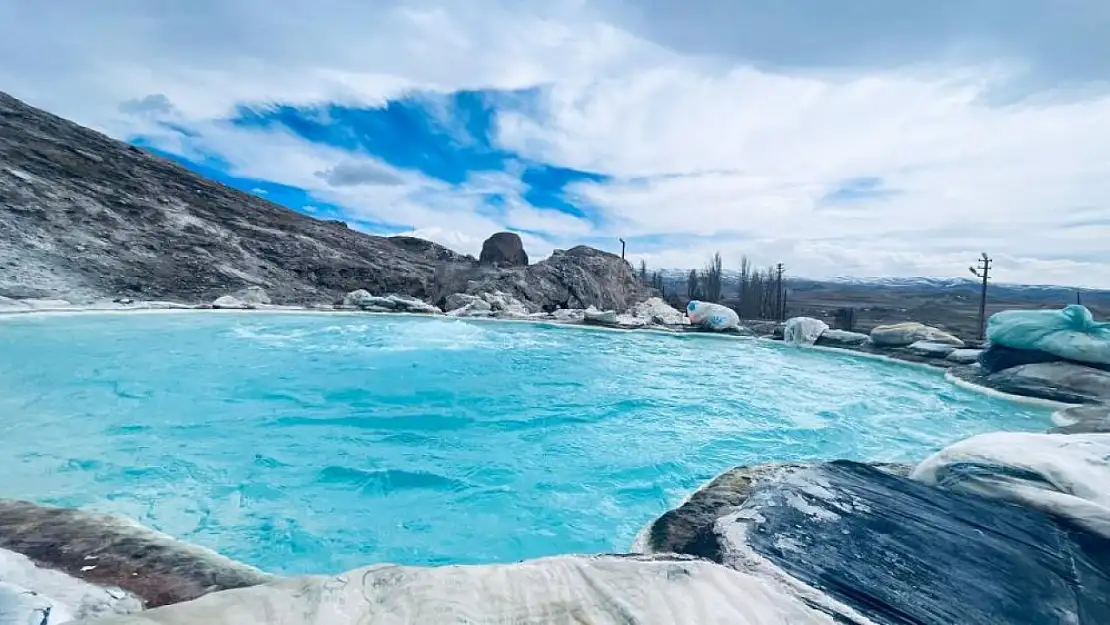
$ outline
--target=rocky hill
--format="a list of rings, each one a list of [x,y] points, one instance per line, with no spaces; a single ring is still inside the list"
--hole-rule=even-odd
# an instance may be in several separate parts
[[[414,237],[378,237],[352,230],[340,222],[316,220],[266,200],[205,179],[182,166],[30,106],[0,92],[0,297],[90,300],[119,297],[205,302],[246,286],[263,286],[275,303],[330,302],[357,288],[377,294],[398,293],[436,302],[453,292],[470,292],[499,287],[538,309],[571,299],[575,305],[627,306],[647,296],[626,262],[615,256],[585,247],[527,267],[483,266],[476,259]]]

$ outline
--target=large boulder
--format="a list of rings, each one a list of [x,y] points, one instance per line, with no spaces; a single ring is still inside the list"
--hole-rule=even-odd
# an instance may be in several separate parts
[[[1038,463],[1039,453],[1010,464],[997,457],[984,464],[974,453],[960,457],[976,469],[965,472],[988,486],[1028,480],[1044,492],[1060,481],[1059,492],[1047,492],[1043,501],[1064,503],[1057,510],[1067,521],[1033,508],[1042,506],[998,492],[984,492],[989,498],[946,490],[950,475],[926,484],[908,477],[913,468],[905,465],[868,465],[844,461],[820,463],[742,467],[728,471],[694,493],[686,502],[649,525],[638,537],[635,552],[692,554],[746,572],[770,571],[793,578],[810,597],[821,597],[821,606],[852,610],[851,616],[833,622],[985,625],[1052,622],[1056,613],[1080,614],[1073,622],[1093,625],[1110,615],[1110,598],[1090,589],[1110,587],[1110,546],[1096,523],[1080,529],[1072,525],[1093,505],[1094,516],[1105,519],[1102,494],[1084,501],[1086,491],[1106,482],[1106,461],[1093,468],[1067,461]],[[1022,444],[987,446],[997,451],[1019,456]],[[1085,455],[1097,461],[1100,448]]]
[[[851,607],[860,617],[833,621],[851,623],[914,623],[920,625],[978,625],[1068,623],[1087,625],[1110,622],[1110,542],[1103,536],[1041,510],[951,490],[894,475],[855,462],[839,461],[821,464],[777,482],[757,487],[740,508],[718,520],[713,529],[720,543],[720,562],[743,571],[768,564],[808,587],[822,590],[824,603]],[[994,467],[997,479],[1021,471],[1020,467]]]
[[[488,238],[483,244],[479,259],[481,265],[487,265],[511,267],[516,266],[526,266],[530,263],[523,246],[522,240],[518,234],[510,232],[499,232]]]
[[[950,445],[921,462],[912,474],[913,479],[980,496],[1012,502],[1063,517],[1110,540],[1110,472],[1110,434],[1091,433],[1068,436],[1022,432],[995,432],[975,436]]]
[[[964,346],[964,342],[948,332],[916,322],[905,322],[897,324],[881,325],[873,328],[870,334],[871,343],[879,347],[906,347],[918,341],[927,341],[935,343],[944,343],[958,348]]]

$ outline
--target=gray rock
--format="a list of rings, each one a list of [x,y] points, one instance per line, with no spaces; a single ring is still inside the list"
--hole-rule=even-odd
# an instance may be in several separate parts
[[[905,348],[915,354],[932,358],[947,358],[956,348],[948,344],[929,341],[916,341]]]
[[[653,297],[634,305],[627,311],[626,315],[631,318],[642,321],[642,325],[650,324],[659,325],[689,325],[689,320],[683,313],[672,307],[659,297]]]
[[[510,232],[499,232],[489,237],[483,244],[479,259],[481,265],[489,265],[509,267],[520,266],[528,266],[529,260],[518,234]]]
[[[45,506],[20,501],[0,499],[0,548],[26,556],[40,566],[57,570],[95,585],[120,588],[140,598],[148,608],[191,600],[217,590],[250,586],[273,581],[273,577],[254,568],[228,559],[206,549],[181,542],[124,519],[86,511]]]
[[[251,309],[256,306],[240,300],[234,296],[230,295],[225,295],[215,299],[212,303],[212,307],[216,309]]]
[[[611,310],[598,310],[592,306],[584,311],[584,321],[589,324],[606,325],[616,325],[618,322],[618,316],[616,312]]]
[[[816,345],[834,347],[853,347],[862,345],[869,340],[869,336],[865,334],[837,329],[827,329],[817,338]]]
[[[616,255],[585,246],[579,246],[566,251],[557,251],[549,258],[526,267],[495,268],[483,267],[467,271],[458,271],[444,279],[453,281],[443,294],[461,292],[477,295],[500,292],[518,299],[533,311],[548,309],[585,309],[592,305],[603,310],[626,310],[634,304],[655,296],[656,292],[638,279],[628,263]]]
[[[916,322],[906,322],[896,324],[876,326],[870,333],[871,342],[875,345],[881,347],[905,347],[919,341],[926,341],[951,345],[955,347],[964,347],[963,341],[951,334],[942,330]]]
[[[638,538],[632,550],[644,553],[680,553],[720,561],[720,546],[714,527],[717,521],[745,503],[755,487],[777,482],[808,469],[814,463],[769,463],[752,466],[735,467],[723,473],[698,489],[679,507],[667,512],[648,525]],[[872,466],[891,475],[907,476],[912,469],[912,465],[885,463],[877,463]]]
[[[982,349],[955,349],[946,356],[946,360],[958,364],[971,364],[977,362],[982,352]]]
[[[1110,372],[1062,361],[1043,363],[1036,363],[1016,366],[993,373],[989,373],[978,365],[964,365],[951,368],[952,374],[960,379],[1006,393],[1067,403],[1080,404],[1110,402]]]

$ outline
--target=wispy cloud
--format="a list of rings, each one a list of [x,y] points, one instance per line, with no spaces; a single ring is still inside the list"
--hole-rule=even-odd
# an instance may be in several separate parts
[[[521,231],[533,257],[580,242],[618,249],[617,236],[629,242],[630,255],[656,266],[698,266],[716,249],[731,263],[743,252],[760,264],[781,261],[799,275],[960,275],[983,248],[996,256],[1000,280],[1110,285],[1110,259],[1104,253],[1110,204],[1110,48],[1110,9],[1096,0],[1066,0],[1066,8],[1032,0],[949,0],[917,6],[854,0],[832,4],[802,0],[771,6],[756,2],[571,0],[543,5],[494,0],[422,1],[288,0],[279,12],[260,0],[198,0],[185,7],[120,0],[96,4],[62,1],[0,5],[0,85],[31,102],[174,157],[203,173],[300,210],[377,232],[415,232],[474,254],[487,234],[504,227]]]

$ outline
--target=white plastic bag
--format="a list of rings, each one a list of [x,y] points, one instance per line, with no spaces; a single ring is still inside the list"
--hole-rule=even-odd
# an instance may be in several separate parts
[[[736,312],[725,306],[718,304],[691,300],[687,306],[687,316],[693,324],[717,331],[739,328],[739,318]]]
[[[818,319],[807,317],[794,317],[787,320],[784,325],[784,330],[783,334],[784,342],[797,345],[813,345],[817,340],[829,327],[826,323]]]

